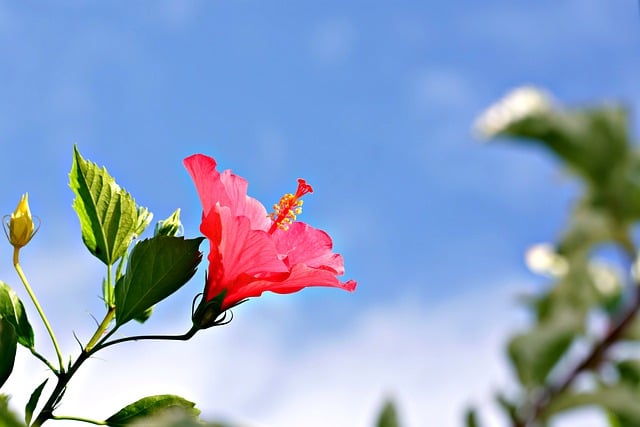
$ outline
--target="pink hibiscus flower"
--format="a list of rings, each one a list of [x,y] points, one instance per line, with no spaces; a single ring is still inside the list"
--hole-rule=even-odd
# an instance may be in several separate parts
[[[336,277],[344,274],[343,256],[332,252],[332,240],[328,234],[296,220],[296,216],[301,212],[302,196],[313,191],[312,187],[299,178],[297,192],[283,196],[270,215],[260,202],[247,195],[247,181],[228,170],[218,173],[214,158],[197,154],[184,159],[184,163],[196,186],[203,208],[203,215],[200,229],[210,242],[209,267],[202,301],[194,314],[194,323],[204,328],[218,324],[220,314],[251,297],[258,297],[265,291],[280,293],[292,293],[311,286],[335,287],[351,291],[355,290],[356,282],[352,280],[342,282]]]

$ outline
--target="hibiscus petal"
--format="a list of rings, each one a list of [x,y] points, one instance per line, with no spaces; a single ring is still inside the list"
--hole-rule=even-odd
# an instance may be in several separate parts
[[[232,207],[232,213],[236,216],[246,216],[250,221],[252,228],[258,230],[268,230],[271,225],[271,221],[268,216],[265,207],[257,200],[247,195],[248,184],[245,179],[230,172],[230,170],[226,170],[220,175],[220,179],[226,190],[229,202],[228,206]]]
[[[281,254],[286,256],[286,261],[289,266],[293,266],[297,264],[304,264],[310,267],[315,268],[331,269],[335,274],[339,275],[344,274],[344,270],[343,257],[332,252],[332,241],[330,236],[326,232],[312,227],[302,222],[295,222],[286,230],[278,230],[274,233],[274,237],[278,250]]]
[[[335,273],[328,270],[311,268],[302,264],[294,266],[288,278],[284,280],[280,281],[257,280],[244,285],[235,294],[236,302],[246,298],[261,296],[262,292],[269,291],[282,294],[293,293],[307,287],[315,287],[319,286],[328,287],[334,287],[349,291],[354,291],[357,285],[357,281],[349,280],[346,282],[342,282],[337,278]]]
[[[245,179],[232,173],[229,169],[220,173],[216,170],[217,162],[212,158],[201,154],[197,154],[186,158],[183,163],[194,181],[206,216],[216,204],[229,207],[233,215],[238,216],[242,215],[248,217],[253,229],[268,230],[271,224],[264,206],[257,200],[247,195],[248,184]]]
[[[203,211],[206,216],[217,203],[224,205],[229,206],[229,199],[226,193],[226,189],[220,179],[220,175],[216,169],[216,162],[213,158],[199,154],[195,154],[184,159],[183,164],[191,176],[194,182],[203,207]]]
[[[242,274],[251,276],[258,275],[266,276],[271,273],[289,272],[287,266],[279,259],[277,250],[274,242],[270,235],[261,230],[252,230],[249,219],[243,216],[234,217],[228,207],[216,207],[220,217],[222,236],[219,246],[219,251],[222,255],[222,261],[225,269],[224,282],[230,282]]]

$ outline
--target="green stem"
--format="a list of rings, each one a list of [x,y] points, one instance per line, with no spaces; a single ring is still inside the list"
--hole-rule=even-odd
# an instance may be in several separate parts
[[[38,359],[44,363],[47,367],[53,371],[56,376],[60,374],[57,368],[56,368],[43,356],[34,349],[36,348],[30,348],[31,353]]]
[[[93,420],[91,419],[81,417],[67,416],[52,416],[51,419],[56,420],[67,420],[83,422],[92,424],[97,425],[108,425],[106,421]]]
[[[90,353],[93,348],[98,342],[104,334],[109,325],[115,316],[115,307],[110,307],[104,318],[97,329],[87,345],[86,344],[85,350]]]
[[[64,372],[64,364],[61,352],[54,333],[35,295],[32,290],[26,277],[19,263],[19,247],[14,247],[13,260],[14,267],[18,275],[23,283],[37,310],[50,336],[58,358],[60,368],[59,371],[60,373]]]
[[[150,335],[129,337],[115,340],[108,342],[104,342],[116,331],[116,327],[110,331],[100,339],[99,337],[97,342],[91,350],[84,349],[76,361],[71,366],[68,372],[62,372],[58,377],[58,381],[55,387],[40,413],[31,426],[32,427],[39,427],[46,421],[50,419],[65,419],[90,422],[92,421],[79,418],[65,417],[58,417],[53,415],[53,411],[65,390],[71,378],[83,363],[95,353],[105,348],[115,344],[128,341],[153,339],[164,340],[186,340],[192,337],[196,333],[198,329],[194,326],[186,333],[182,335]],[[105,318],[109,318],[109,312]],[[97,424],[101,426],[107,424]],[[97,334],[98,337],[102,334]]]
[[[584,372],[597,369],[611,347],[621,339],[637,317],[640,311],[640,280],[636,279],[636,288],[629,307],[623,309],[618,317],[612,317],[609,321],[610,325],[607,333],[599,342],[594,345],[589,353],[569,372],[562,382],[545,386],[539,393],[537,398],[533,401],[524,417],[514,422],[514,427],[525,427],[537,425],[541,417],[555,398],[566,391],[575,383],[578,376]],[[632,265],[635,261],[637,252],[636,248],[628,234],[623,234],[623,238],[619,240]]]
[[[67,372],[61,372],[58,377],[58,381],[48,400],[47,400],[38,416],[31,425],[31,427],[39,427],[46,421],[54,417],[53,410],[65,391],[68,383],[79,367],[90,357],[90,353],[83,350],[77,360],[72,364]]]
[[[109,308],[104,318],[86,346],[85,349],[86,351],[91,352],[92,349],[104,335],[108,327],[115,316],[115,307],[109,296],[105,294],[104,297],[107,304]],[[107,265],[107,281],[105,289],[106,289],[105,293],[107,292],[110,294],[112,287],[113,289],[112,280],[112,265]],[[112,334],[115,330],[111,331]]]
[[[173,340],[186,341],[195,335],[195,333],[200,329],[194,325],[191,329],[184,334],[180,335],[144,335],[127,337],[118,339],[100,344],[95,347],[92,353],[110,346],[121,343],[130,341],[151,340]]]

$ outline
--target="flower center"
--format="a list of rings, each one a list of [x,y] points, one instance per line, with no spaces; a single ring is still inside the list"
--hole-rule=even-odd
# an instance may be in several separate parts
[[[298,178],[298,186],[295,194],[288,193],[282,196],[277,204],[273,204],[273,212],[268,215],[274,221],[269,230],[269,234],[272,234],[278,228],[284,230],[288,230],[289,226],[297,217],[302,211],[303,200],[300,199],[304,195],[313,192],[313,188],[304,179]]]

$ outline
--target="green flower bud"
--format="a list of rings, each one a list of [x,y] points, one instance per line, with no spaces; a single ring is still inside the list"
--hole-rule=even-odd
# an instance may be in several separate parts
[[[165,236],[174,237],[178,235],[182,227],[180,219],[180,207],[166,219],[157,223],[154,232],[154,236]]]

